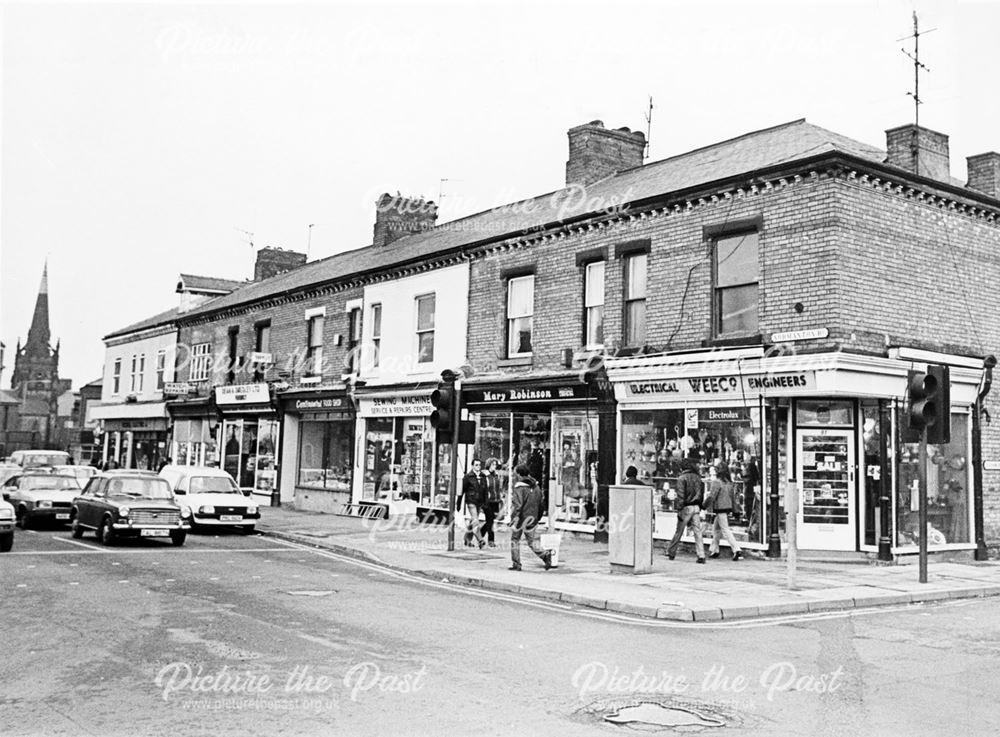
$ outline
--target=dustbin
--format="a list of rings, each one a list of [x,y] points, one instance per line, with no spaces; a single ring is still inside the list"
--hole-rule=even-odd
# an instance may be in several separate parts
[[[639,574],[652,572],[653,563],[653,488],[641,485],[611,485],[609,489],[609,509],[608,524],[609,546],[609,559],[612,572]]]

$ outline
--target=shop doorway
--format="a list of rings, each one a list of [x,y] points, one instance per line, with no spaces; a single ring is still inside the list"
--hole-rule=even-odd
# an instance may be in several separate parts
[[[796,431],[797,473],[801,488],[798,518],[798,547],[808,549],[856,551],[856,492],[854,432],[848,429],[801,428]]]

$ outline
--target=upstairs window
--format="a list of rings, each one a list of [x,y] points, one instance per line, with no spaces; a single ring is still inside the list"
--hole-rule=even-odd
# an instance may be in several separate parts
[[[508,357],[526,356],[532,353],[533,312],[534,296],[534,275],[519,276],[508,281],[507,300],[507,351]]]
[[[416,298],[416,313],[417,323],[416,327],[418,363],[425,363],[434,361],[435,315],[436,298],[434,294],[421,296]]]
[[[371,307],[371,319],[372,367],[376,369],[379,365],[379,359],[381,335],[381,328],[382,304],[373,304]]]
[[[750,335],[758,332],[759,322],[758,314],[759,298],[759,262],[758,235],[756,231],[716,238],[715,244],[715,270],[714,327],[717,335]]]
[[[120,394],[122,363],[122,358],[116,358],[113,365],[112,386],[112,394],[116,395]]]
[[[348,327],[346,367],[348,373],[355,373],[358,366],[357,358],[358,348],[361,344],[362,334],[362,311],[360,307],[354,307],[348,313]]]
[[[603,326],[604,318],[605,287],[604,283],[605,273],[605,264],[602,260],[586,264],[585,271],[584,298],[585,318],[585,331],[584,340],[586,348],[599,348],[603,346],[604,340]]]
[[[324,315],[316,315],[309,318],[307,324],[307,346],[305,375],[317,376],[322,374]]]
[[[209,375],[210,353],[210,343],[195,344],[191,348],[191,366],[189,374],[190,381],[203,381],[208,379]]]
[[[269,321],[255,323],[255,352],[265,354],[270,353],[270,336],[271,326]],[[263,382],[266,368],[267,367],[259,362],[255,363],[254,378],[254,382]]]
[[[624,329],[625,345],[635,347],[646,345],[647,336],[646,323],[647,265],[647,254],[643,253],[626,256],[624,263]]]
[[[156,358],[156,391],[162,391],[165,383],[166,355],[166,350],[158,350]]]
[[[235,326],[229,328],[228,335],[228,360],[227,383],[231,384],[235,383],[236,374],[239,367],[238,350],[238,344],[239,328]]]

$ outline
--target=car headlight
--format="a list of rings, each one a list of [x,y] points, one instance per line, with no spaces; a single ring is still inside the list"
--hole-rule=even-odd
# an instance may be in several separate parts
[[[190,507],[186,506],[182,506],[180,514],[182,518],[189,518],[191,515],[191,511]]]
[[[248,506],[245,512],[249,515],[253,515],[257,514],[258,510],[259,509],[255,506]]]
[[[123,518],[128,517],[131,511],[130,507],[126,506],[119,507],[119,516]]]
[[[204,505],[199,508],[199,512],[202,514],[214,514],[215,510],[214,506],[210,505]]]
[[[52,500],[39,500],[36,506],[39,508],[52,508]]]
[[[9,510],[4,509],[0,511],[0,519],[6,520],[9,519],[11,520],[14,519],[14,513]]]

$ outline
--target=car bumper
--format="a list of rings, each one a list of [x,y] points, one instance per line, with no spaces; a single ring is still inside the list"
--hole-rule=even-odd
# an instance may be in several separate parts
[[[225,515],[226,519],[222,519],[218,516],[205,516],[193,515],[193,521],[200,526],[221,526],[225,527],[234,526],[254,526],[259,518],[259,515],[255,516]]]
[[[169,537],[170,533],[185,532],[190,531],[190,525],[183,521],[174,525],[139,525],[117,522],[112,525],[115,535],[122,537]]]
[[[37,507],[26,510],[26,515],[34,520],[48,520],[67,524],[70,522],[71,512],[70,507],[62,508],[56,508],[48,507],[42,508]]]
[[[9,532],[14,530],[15,524],[14,519],[4,519],[0,521],[0,533],[4,533]]]

